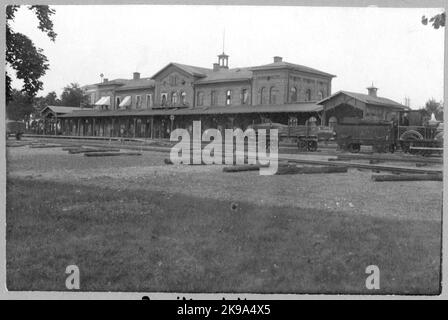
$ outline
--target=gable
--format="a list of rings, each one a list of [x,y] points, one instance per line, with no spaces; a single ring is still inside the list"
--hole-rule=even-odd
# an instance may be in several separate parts
[[[195,77],[193,74],[173,63],[170,63],[155,74],[152,78],[153,79],[157,81],[163,81],[172,74],[176,74],[187,79],[191,81],[195,81]]]

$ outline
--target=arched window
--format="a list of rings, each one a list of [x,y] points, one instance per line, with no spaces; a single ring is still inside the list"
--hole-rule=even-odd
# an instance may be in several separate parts
[[[260,105],[262,105],[266,103],[266,96],[265,98],[266,92],[266,88],[262,87],[260,90]]]
[[[307,101],[311,101],[311,90],[309,89],[306,90],[305,99]]]
[[[181,103],[182,105],[186,105],[186,92],[181,92]]]
[[[319,91],[318,94],[318,99],[317,97],[318,101],[322,100],[324,96],[322,91]]]
[[[248,90],[246,89],[242,89],[241,96],[241,104],[245,105],[246,104],[248,103]]]
[[[161,96],[161,106],[166,106],[167,102],[167,93],[162,93]]]
[[[226,105],[231,105],[231,90],[227,90],[226,93]]]
[[[333,117],[330,117],[329,121],[329,125],[332,129],[338,122],[338,121],[336,117],[335,116],[331,116]]]
[[[217,92],[213,90],[211,92],[211,105],[213,106],[217,105]]]
[[[172,92],[171,97],[171,105],[173,106],[177,104],[178,98],[177,92]]]
[[[271,87],[270,89],[269,96],[269,103],[272,104],[276,104],[277,102],[277,89],[275,87]]]
[[[197,106],[203,106],[204,100],[204,93],[200,91],[199,93],[198,91],[197,98]]]
[[[291,101],[292,103],[297,102],[297,91],[296,87],[291,87]]]

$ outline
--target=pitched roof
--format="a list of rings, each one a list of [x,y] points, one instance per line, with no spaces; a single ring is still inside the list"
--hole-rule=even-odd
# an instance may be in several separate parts
[[[394,107],[407,109],[409,108],[399,103],[387,98],[381,97],[374,97],[367,94],[358,93],[346,91],[341,90],[326,98],[318,102],[318,104],[323,104],[323,102],[327,101],[336,96],[340,94],[344,94],[364,103],[373,105],[389,107]]]
[[[195,82],[197,84],[214,83],[218,82],[235,81],[239,81],[250,80],[252,77],[252,71],[249,70],[249,68],[236,68],[232,69],[224,69],[217,71],[213,71],[207,74],[204,78],[200,79]]]
[[[285,68],[305,72],[316,74],[328,77],[335,77],[337,76],[322,71],[305,66],[282,61],[278,62],[274,62],[269,64],[258,66],[252,67],[249,69],[254,70],[260,70],[279,69],[283,69]]]
[[[198,76],[204,76],[208,73],[213,72],[213,70],[212,69],[194,66],[176,63],[171,63],[174,65],[193,75]]]
[[[52,112],[62,114],[72,113],[73,111],[86,110],[79,107],[65,106],[46,106],[39,112],[43,113],[45,110],[50,109]]]
[[[154,87],[155,85],[155,81],[148,77],[144,78],[142,78],[134,80],[135,79],[127,80],[126,80],[125,84],[117,88],[116,91],[120,91],[137,89],[144,88]]]
[[[171,62],[163,68],[161,69],[155,74],[151,77],[153,79],[166,69],[171,66],[174,66],[193,76],[200,77],[205,77],[209,72],[213,72],[213,70],[211,69],[194,66],[182,64],[174,62]]]
[[[128,79],[119,78],[117,79],[109,80],[106,82],[97,83],[96,85],[102,86],[113,85],[120,85],[125,84]]]

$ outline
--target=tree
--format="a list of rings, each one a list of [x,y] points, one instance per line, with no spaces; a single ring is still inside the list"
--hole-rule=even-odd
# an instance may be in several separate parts
[[[31,114],[35,111],[32,100],[30,99],[28,95],[20,91],[13,89],[11,93],[11,98],[10,102],[6,105],[6,115],[9,120],[21,120],[28,121]]]
[[[14,32],[10,24],[14,20],[16,11],[19,9],[20,5],[10,5],[6,7],[6,65],[15,71],[17,78],[23,81],[23,86],[21,91],[26,94],[31,98],[35,96],[38,91],[42,89],[43,83],[39,80],[46,72],[49,68],[48,59],[43,53],[42,49],[35,46],[31,39],[22,33]],[[38,29],[47,34],[51,41],[55,41],[56,34],[53,30],[53,23],[50,17],[56,12],[47,5],[32,5],[27,7],[34,12],[39,22]],[[7,103],[13,99],[11,83],[11,79],[7,71],[6,73],[5,90]]]
[[[61,105],[61,102],[54,91],[51,92],[50,92],[45,96],[35,97],[33,100],[33,104],[36,109],[40,111],[41,110],[47,106],[57,106]]]
[[[437,120],[443,120],[443,103],[441,102],[437,102],[434,98],[430,98],[425,104],[424,110],[426,110],[430,116],[433,112]]]
[[[428,17],[424,16],[422,16],[422,21],[421,19],[422,24],[427,25],[429,21],[431,23],[434,29],[438,29],[441,27],[445,27],[446,16],[446,12],[444,12],[439,14],[438,14],[428,19]]]
[[[61,99],[60,104],[64,106],[67,106],[80,107],[80,105],[85,103],[87,98],[84,94],[84,92],[80,86],[76,83],[72,83],[66,87],[65,86],[61,95]]]
[[[53,92],[50,92],[44,97],[44,101],[47,106],[49,105],[54,106],[61,105],[61,103],[60,99],[58,99],[56,92],[52,91]]]

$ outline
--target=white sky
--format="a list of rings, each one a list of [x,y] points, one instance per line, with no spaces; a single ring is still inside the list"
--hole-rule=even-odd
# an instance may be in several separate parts
[[[211,68],[222,48],[223,29],[225,29],[225,52],[230,55],[229,62],[230,67],[253,66],[272,62],[272,56],[281,55],[285,61],[304,65],[337,75],[332,82],[332,91],[345,90],[366,93],[366,87],[372,83],[379,88],[378,94],[403,103],[405,95],[411,98],[411,107],[418,108],[430,98],[443,100],[443,28],[438,30],[421,24],[421,16],[436,14],[442,10],[432,9],[348,8],[222,6],[162,6],[146,5],[80,6],[51,6],[57,11],[53,18],[55,31],[58,35],[54,44],[37,27],[37,21],[29,10],[22,9],[17,13],[13,28],[30,36],[37,46],[43,48],[51,67],[43,79],[44,89],[39,95],[54,91],[59,95],[65,85],[74,82],[84,85],[99,82],[101,72],[107,78],[131,78],[134,71],[141,71],[142,77],[151,76],[170,62],[176,62]],[[20,87],[20,82],[14,81],[14,87]]]

